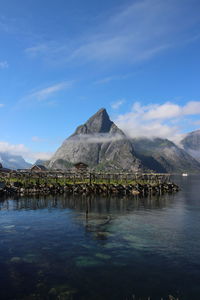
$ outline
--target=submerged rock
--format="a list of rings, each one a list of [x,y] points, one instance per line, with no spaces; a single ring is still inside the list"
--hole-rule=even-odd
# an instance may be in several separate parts
[[[78,257],[76,261],[76,265],[79,267],[90,267],[95,266],[101,264],[101,262],[91,257],[87,257],[81,256],[79,257]]]
[[[11,263],[19,263],[23,260],[19,257],[12,257],[10,260]]]
[[[106,254],[101,253],[97,253],[95,256],[98,258],[105,260],[111,259],[111,256]]]
[[[15,228],[15,225],[7,225],[2,227],[5,229],[11,229]]]
[[[57,290],[55,288],[51,288],[48,293],[50,297],[51,296],[56,296],[57,294]]]

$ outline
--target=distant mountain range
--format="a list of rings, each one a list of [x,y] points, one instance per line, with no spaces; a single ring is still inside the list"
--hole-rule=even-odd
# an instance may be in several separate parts
[[[2,164],[4,168],[13,169],[13,170],[18,169],[27,169],[31,167],[31,164],[25,161],[23,157],[19,155],[14,155],[7,152],[0,152],[0,163]]]
[[[172,142],[166,139],[157,138],[153,139],[143,138],[131,139],[111,121],[105,109],[100,109],[97,113],[90,118],[86,123],[78,127],[74,133],[68,138],[67,138],[53,156],[48,166],[53,169],[56,168],[64,169],[69,168],[75,163],[79,162],[83,162],[87,164],[92,168],[99,170],[152,171],[161,172],[200,172],[200,163],[193,157],[188,149],[183,149],[179,147]]]
[[[36,164],[43,165],[51,169],[60,169],[65,170],[71,168],[75,163],[82,162],[88,164],[90,168],[97,170],[112,171],[144,171],[167,172],[179,173],[183,172],[200,173],[200,130],[189,133],[184,137],[178,146],[168,139],[156,138],[152,139],[146,138],[137,138],[131,139],[111,121],[105,109],[101,109],[84,124],[79,126],[71,136],[66,139],[53,156],[50,161],[37,160]],[[27,163],[22,156],[14,155],[7,153],[0,153],[0,161],[5,168],[18,169],[30,168],[31,164]]]

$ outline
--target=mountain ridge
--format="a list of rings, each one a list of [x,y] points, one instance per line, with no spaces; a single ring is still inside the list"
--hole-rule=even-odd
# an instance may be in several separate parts
[[[141,159],[142,162],[148,169],[153,163],[157,165],[156,171],[163,172],[180,172],[178,173],[185,172],[200,172],[200,163],[195,160],[192,156],[171,141],[167,139],[157,138],[152,139],[144,138],[137,138],[132,140],[135,148],[136,156]]]
[[[190,154],[176,145],[171,141],[167,139],[157,138],[152,139],[144,138],[140,138],[134,139],[127,137],[123,131],[116,126],[115,122],[111,121],[107,112],[104,108],[101,108],[83,124],[77,127],[74,133],[67,138],[55,153],[50,161],[49,166],[51,168],[60,168],[62,169],[71,168],[73,164],[81,161],[89,165],[89,167],[99,170],[110,170],[141,171],[172,172],[200,172],[200,163],[195,160]]]
[[[182,139],[180,143],[185,151],[195,158],[197,160],[200,162],[200,129],[193,131],[186,134],[186,136]]]

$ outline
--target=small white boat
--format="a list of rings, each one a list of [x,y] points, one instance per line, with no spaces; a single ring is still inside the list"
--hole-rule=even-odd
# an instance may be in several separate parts
[[[182,177],[183,175],[185,177],[189,175],[186,173],[182,173]]]

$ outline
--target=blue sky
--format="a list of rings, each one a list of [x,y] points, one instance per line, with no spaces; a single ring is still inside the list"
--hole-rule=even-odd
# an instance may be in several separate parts
[[[54,152],[64,139],[70,135],[78,125],[83,123],[101,107],[105,107],[113,120],[130,136],[158,136],[172,138],[177,141],[180,134],[200,128],[200,2],[196,0],[157,0],[123,1],[117,0],[97,1],[33,0],[0,0],[0,121],[1,127],[0,150],[20,154],[30,161],[40,157],[47,158]]]

